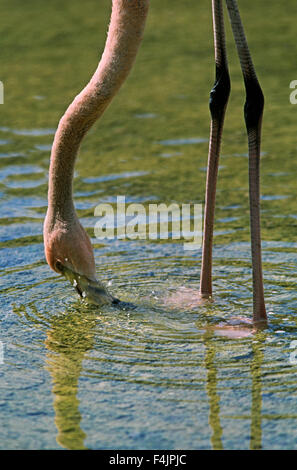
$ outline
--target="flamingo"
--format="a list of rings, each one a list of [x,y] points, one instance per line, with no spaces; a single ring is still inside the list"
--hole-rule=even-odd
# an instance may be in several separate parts
[[[113,0],[111,18],[104,51],[96,71],[87,85],[75,98],[61,118],[55,135],[51,153],[49,174],[48,207],[44,225],[44,242],[46,259],[50,267],[59,274],[63,274],[72,281],[80,295],[87,291],[98,303],[114,303],[118,302],[97,279],[94,256],[91,241],[79,221],[74,206],[72,192],[72,184],[75,160],[83,137],[108,106],[127,77],[132,67],[142,39],[150,0]],[[265,323],[267,318],[265,309],[261,255],[259,169],[260,157],[261,129],[264,101],[263,94],[257,78],[249,50],[236,0],[226,0],[227,7],[238,52],[246,90],[245,117],[249,147],[249,186],[251,237],[253,276],[253,323]],[[200,298],[208,298],[212,296],[212,251],[217,175],[221,140],[225,113],[230,92],[230,81],[226,51],[223,10],[223,0],[212,0],[216,72],[216,79],[210,95],[211,126],[206,187],[204,225],[200,287]]]

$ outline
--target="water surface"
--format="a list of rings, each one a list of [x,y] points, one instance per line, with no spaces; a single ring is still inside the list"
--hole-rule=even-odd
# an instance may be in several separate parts
[[[239,335],[235,319],[250,320],[252,312],[251,270],[249,238],[247,147],[242,110],[244,91],[229,25],[227,31],[233,89],[227,114],[218,184],[214,260],[214,302],[201,305],[196,301],[202,250],[186,252],[177,240],[97,241],[94,235],[94,208],[101,202],[115,203],[117,195],[125,195],[128,202],[198,203],[203,202],[209,130],[208,96],[214,75],[210,2],[189,0],[152,1],[145,38],[133,72],[110,108],[84,141],[77,161],[74,185],[76,206],[80,218],[93,240],[98,275],[114,295],[137,306],[134,310],[118,311],[111,307],[95,308],[82,303],[68,282],[51,271],[44,260],[42,226],[46,209],[49,156],[55,128],[68,103],[87,82],[102,52],[111,2],[90,0],[57,2],[9,0],[2,5],[1,78],[5,87],[5,104],[1,106],[0,151],[0,239],[1,320],[0,339],[4,344],[4,364],[0,364],[1,449],[89,448],[94,449],[256,449],[297,449],[297,368],[294,350],[297,315],[296,275],[296,160],[296,109],[289,101],[289,83],[296,78],[296,2],[288,1],[286,12],[278,2],[239,1],[258,73],[266,96],[262,156],[262,223],[264,276],[269,328],[255,334],[248,327]]]

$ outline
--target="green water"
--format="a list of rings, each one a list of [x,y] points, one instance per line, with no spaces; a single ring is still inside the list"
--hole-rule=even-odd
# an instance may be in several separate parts
[[[94,70],[103,50],[111,1],[3,0],[1,6],[1,79],[5,89],[5,104],[0,106],[0,276],[1,282],[0,339],[4,345],[4,363],[0,365],[0,446],[4,449],[92,448],[97,449],[222,449],[297,448],[297,367],[294,354],[297,314],[296,275],[296,201],[297,107],[289,103],[290,81],[297,79],[296,54],[297,2],[288,0],[284,9],[281,3],[266,0],[239,2],[254,60],[266,100],[263,131],[262,186],[262,223],[264,278],[269,324],[268,330],[254,334],[247,328],[243,337],[234,337],[234,317],[251,318],[252,305],[246,137],[242,109],[245,91],[229,25],[227,31],[232,90],[226,121],[218,184],[214,260],[215,302],[198,306],[194,296],[199,283],[201,251],[184,251],[182,244],[174,240],[162,241],[97,240],[94,235],[94,207],[101,202],[115,203],[117,195],[125,195],[128,202],[199,203],[204,196],[209,127],[208,96],[214,77],[211,1],[179,0],[152,0],[144,40],[132,74],[100,122],[89,133],[82,146],[77,164],[74,184],[77,213],[93,240],[98,276],[115,296],[137,305],[135,310],[120,311],[106,307],[100,309],[83,305],[68,282],[51,271],[43,258],[42,225],[45,216],[50,148],[58,120],[73,97],[81,90]]]

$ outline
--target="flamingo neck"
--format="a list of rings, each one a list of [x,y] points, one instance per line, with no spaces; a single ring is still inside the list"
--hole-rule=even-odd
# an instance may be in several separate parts
[[[113,0],[111,19],[104,51],[98,66],[90,81],[82,91],[77,95],[64,114],[59,123],[55,136],[51,154],[49,177],[49,189],[48,194],[49,212],[53,218],[59,218],[63,220],[73,219],[75,213],[72,192],[72,185],[75,161],[82,139],[90,128],[106,109],[126,78],[133,65],[142,37],[149,4],[149,0]]]

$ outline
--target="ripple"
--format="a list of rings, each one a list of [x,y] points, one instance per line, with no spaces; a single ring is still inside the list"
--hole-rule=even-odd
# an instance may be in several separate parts
[[[184,424],[203,433],[198,420],[192,417],[199,409],[199,416],[207,426],[209,413],[218,420],[231,419],[229,431],[243,414],[250,420],[262,399],[263,415],[270,413],[272,400],[277,401],[278,394],[297,387],[294,367],[288,365],[288,346],[294,337],[290,316],[283,314],[283,306],[292,304],[292,299],[281,299],[277,272],[273,283],[273,270],[279,269],[278,264],[269,265],[270,289],[278,294],[279,303],[274,305],[274,314],[269,314],[270,329],[258,333],[251,330],[251,271],[243,264],[250,261],[250,243],[237,243],[214,248],[214,302],[198,301],[198,263],[195,254],[185,254],[177,244],[151,245],[121,242],[111,243],[95,251],[99,278],[105,282],[109,281],[112,294],[137,306],[135,310],[119,311],[111,307],[93,307],[83,304],[75,295],[70,285],[57,275],[51,274],[46,265],[42,264],[38,244],[34,253],[33,244],[19,250],[12,248],[4,252],[11,262],[5,264],[6,274],[2,278],[4,304],[14,291],[18,292],[19,300],[15,301],[14,316],[8,316],[6,322],[7,342],[12,334],[17,340],[23,363],[28,364],[37,372],[31,357],[46,357],[46,368],[51,377],[55,412],[58,419],[67,422],[67,417],[58,404],[70,399],[72,413],[76,413],[77,406],[69,394],[69,381],[72,376],[74,397],[77,392],[77,376],[80,382],[79,395],[82,399],[80,409],[85,417],[88,407],[96,401],[88,434],[93,435],[91,428],[98,429],[99,421],[106,432],[96,434],[102,446],[116,445],[108,426],[123,421],[129,430],[129,421],[141,430],[143,421],[151,417],[150,428],[155,433],[163,421],[169,419],[168,432],[164,428],[161,438],[170,441],[172,434],[172,416],[183,416],[183,425],[173,437],[191,449],[192,433],[186,434]],[[283,254],[270,251],[287,243],[265,242],[265,264],[274,256],[280,263]],[[290,409],[285,406],[278,411],[278,416],[291,416],[292,423],[287,432],[292,432],[295,422]],[[250,382],[260,384],[264,396],[251,391]],[[23,235],[38,234],[38,226],[28,226]],[[42,394],[43,381],[32,385]],[[11,320],[17,314],[18,322],[9,328]],[[13,229],[22,235],[22,223]],[[152,414],[151,403],[158,403],[157,409]],[[26,265],[29,254],[34,264]],[[270,394],[270,402],[265,401],[265,392]],[[217,432],[217,424],[213,424],[213,432]],[[33,412],[39,414],[38,405]]]
[[[261,198],[261,200],[265,200],[269,201],[278,200],[286,199],[290,197],[289,195],[262,195]]]
[[[144,113],[140,114],[135,114],[135,117],[139,119],[153,119],[157,117],[159,115],[152,113]]]
[[[26,175],[42,173],[44,172],[44,170],[38,166],[30,165],[11,165],[0,169],[0,181],[5,179],[5,178],[9,176],[20,175]]]
[[[51,151],[52,145],[53,144],[39,144],[34,146],[37,150],[44,151],[46,152]]]
[[[24,157],[26,156],[22,153],[14,152],[8,152],[6,153],[0,153],[0,158],[9,158],[20,157]]]
[[[53,135],[55,134],[56,129],[49,128],[33,129],[17,129],[4,127],[0,127],[0,131],[7,132],[9,132],[16,135],[25,136],[32,136],[36,137],[40,136]]]
[[[209,141],[209,139],[197,137],[193,137],[195,138],[187,138],[173,139],[163,140],[158,142],[159,144],[167,146],[174,145],[187,145],[196,144],[205,143]]]
[[[149,172],[145,171],[136,171],[132,172],[125,172],[116,174],[112,174],[95,177],[83,178],[84,183],[96,183],[103,182],[112,181],[120,179],[127,179],[131,177],[143,176],[149,174]]]
[[[175,156],[179,156],[183,154],[180,152],[172,152],[170,153],[164,153],[160,154],[161,157],[166,158],[170,158]]]

